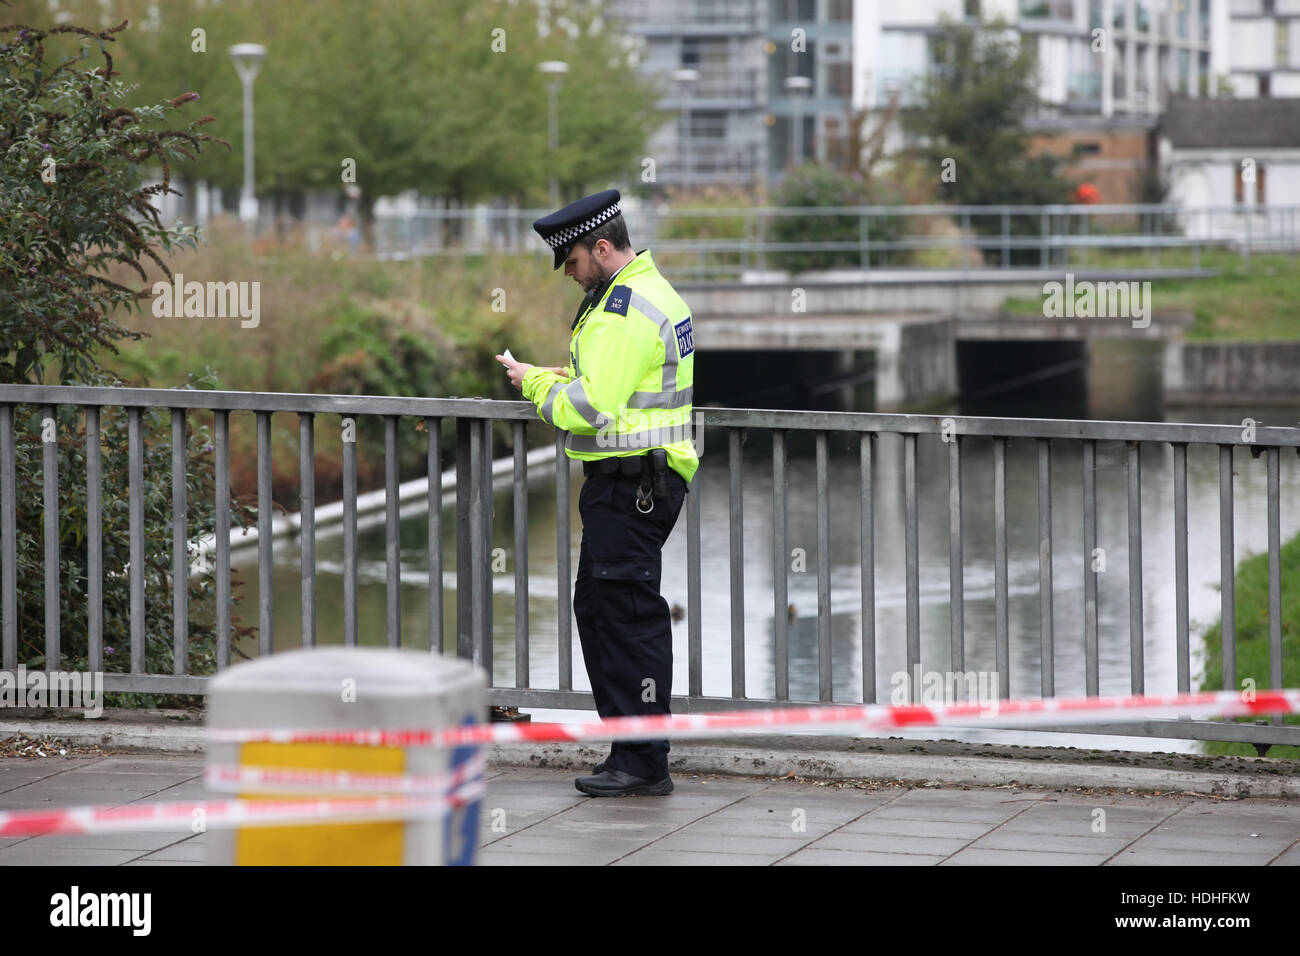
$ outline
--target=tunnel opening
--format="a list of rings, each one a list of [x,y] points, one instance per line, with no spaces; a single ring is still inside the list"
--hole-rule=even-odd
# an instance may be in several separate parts
[[[1055,418],[1087,418],[1090,406],[1088,343],[1081,341],[971,341],[957,343],[958,380],[959,384],[958,414],[973,416]]]
[[[830,411],[874,411],[875,355],[867,351],[772,351],[711,349],[696,353],[694,403],[699,406]]]

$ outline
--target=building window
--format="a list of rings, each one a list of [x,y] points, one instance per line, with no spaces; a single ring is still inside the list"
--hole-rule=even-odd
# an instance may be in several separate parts
[[[1267,74],[1262,74],[1259,78],[1258,95],[1262,98],[1271,97],[1271,77]]]
[[[827,66],[828,95],[846,98],[852,98],[852,64],[845,63],[843,64],[831,64]]]
[[[852,23],[853,17],[853,0],[829,0],[827,11],[827,21],[833,23]]]
[[[1254,182],[1255,204],[1262,207],[1265,203],[1266,188],[1265,190],[1266,171],[1264,167],[1257,164],[1254,167]],[[1249,184],[1245,182],[1243,164],[1246,160],[1241,160],[1236,164],[1235,185],[1235,202],[1239,205],[1244,204],[1246,191]]]
[[[964,0],[963,7],[964,16],[968,19],[973,19],[977,20],[981,19],[980,0]]]
[[[1051,19],[1072,21],[1074,16],[1074,5],[1073,0],[1019,0],[1020,19]]]
[[[1290,61],[1289,41],[1290,31],[1290,21],[1286,20],[1275,21],[1275,45],[1276,67],[1281,68],[1288,68]]]
[[[1077,142],[1074,147],[1079,155],[1099,155],[1101,152],[1101,143],[1094,141]]]

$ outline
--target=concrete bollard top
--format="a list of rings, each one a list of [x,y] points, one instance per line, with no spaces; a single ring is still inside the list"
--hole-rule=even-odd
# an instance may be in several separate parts
[[[433,701],[463,700],[466,693],[481,697],[487,686],[486,675],[468,661],[418,651],[381,648],[333,647],[295,650],[235,665],[215,677],[209,686],[208,725],[225,728],[258,727],[269,729],[291,727],[306,729],[374,726],[394,727],[414,718]]]

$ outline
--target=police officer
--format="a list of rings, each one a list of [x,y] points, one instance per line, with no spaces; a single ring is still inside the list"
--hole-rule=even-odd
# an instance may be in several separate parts
[[[545,369],[496,356],[507,368],[511,383],[538,407],[539,417],[563,431],[566,455],[582,461],[585,478],[578,504],[584,528],[574,594],[574,613],[594,698],[601,718],[639,714],[668,714],[672,679],[672,639],[669,606],[660,594],[662,546],[672,530],[699,462],[690,433],[694,347],[690,310],[657,269],[648,250],[633,254],[616,189],[583,198],[533,224],[554,252],[554,269],[561,266],[587,293],[573,323],[569,366]],[[591,796],[662,795],[673,790],[667,762],[668,740],[613,744],[608,758],[574,785]]]

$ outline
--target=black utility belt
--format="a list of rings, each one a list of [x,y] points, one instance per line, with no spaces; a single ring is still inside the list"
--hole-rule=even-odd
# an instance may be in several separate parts
[[[650,470],[650,457],[646,453],[634,456],[616,457],[609,457],[593,461],[583,461],[583,468],[584,476],[607,475],[619,474],[627,476],[639,476],[646,473]]]

